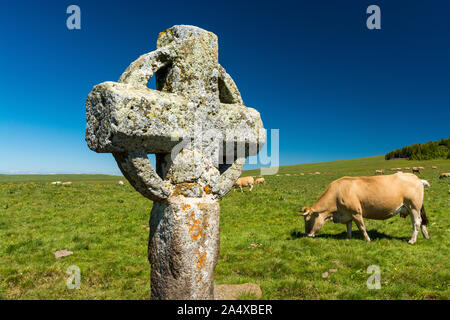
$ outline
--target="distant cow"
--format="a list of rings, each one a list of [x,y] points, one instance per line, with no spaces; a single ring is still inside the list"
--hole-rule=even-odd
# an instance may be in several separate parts
[[[321,173],[317,171],[313,174],[318,175],[322,174]]]
[[[63,182],[62,185],[72,185],[72,182],[68,181],[70,182]]]
[[[439,177],[440,179],[449,178],[450,178],[450,173],[441,173]]]
[[[118,184],[118,185],[122,185],[120,186],[124,185],[124,182],[123,181],[119,181]]]
[[[56,182],[51,182],[52,185],[59,185],[63,182],[59,181],[54,181]]]
[[[432,169],[438,169],[438,167],[436,166],[432,166]]]
[[[418,167],[413,167],[412,170],[413,173],[420,173],[420,170],[422,170]]]
[[[429,240],[428,232],[426,226],[428,222],[423,204],[424,186],[429,186],[428,182],[410,173],[397,173],[391,175],[364,177],[344,177],[330,183],[327,189],[315,203],[309,208],[303,208],[301,215],[305,217],[305,233],[312,238],[322,227],[326,221],[331,220],[335,223],[342,223],[347,225],[347,237],[351,239],[351,229],[353,220],[367,241],[370,241],[362,218],[384,220],[399,214],[410,214],[413,224],[413,232],[409,243],[414,244],[417,239],[418,230],[421,229],[423,236]]]
[[[234,185],[240,188],[241,192],[243,192],[243,187],[249,186],[250,188],[250,190],[251,192],[255,183],[254,178],[251,176],[247,177],[242,177],[237,180]]]
[[[381,169],[377,170],[375,170],[375,174],[384,174],[385,172],[385,170]]]
[[[258,178],[257,178],[254,183],[255,185],[258,184],[265,184],[265,179],[262,177]]]
[[[410,167],[405,167],[404,170],[410,170]]]

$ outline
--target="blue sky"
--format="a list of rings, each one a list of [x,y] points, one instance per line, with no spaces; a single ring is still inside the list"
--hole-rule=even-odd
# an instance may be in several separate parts
[[[259,110],[266,129],[280,129],[280,165],[353,158],[382,154],[404,145],[449,137],[450,99],[450,1],[281,1],[272,2],[250,1],[78,1],[4,1],[0,2],[0,64],[2,76],[0,80],[0,173],[120,173],[111,154],[97,154],[89,150],[85,142],[85,99],[94,85],[104,81],[116,81],[127,66],[141,54],[155,50],[157,33],[177,24],[192,24],[213,32],[219,36],[219,60],[236,82],[246,104]],[[82,29],[73,31],[66,29],[66,8],[72,4],[80,5]],[[375,3],[381,7],[381,30],[367,30],[366,25],[366,7]]]

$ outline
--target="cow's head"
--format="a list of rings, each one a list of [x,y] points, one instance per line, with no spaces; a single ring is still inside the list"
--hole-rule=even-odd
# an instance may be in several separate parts
[[[305,219],[305,234],[309,237],[314,237],[316,233],[320,231],[320,230],[328,219],[329,219],[329,215],[326,214],[326,212],[318,212],[313,209],[313,208],[308,207],[304,207],[300,210],[299,215],[302,215]]]

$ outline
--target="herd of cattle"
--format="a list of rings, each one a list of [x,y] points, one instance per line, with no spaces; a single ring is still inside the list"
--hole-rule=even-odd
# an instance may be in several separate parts
[[[347,228],[347,237],[351,238],[352,221],[363,234],[366,241],[371,241],[362,218],[381,220],[390,219],[398,214],[404,218],[409,215],[412,221],[413,231],[411,238],[408,242],[412,244],[416,242],[419,228],[426,239],[430,238],[426,227],[428,221],[423,203],[424,187],[430,187],[428,181],[421,179],[414,174],[423,171],[425,167],[390,168],[390,171],[396,171],[396,174],[384,175],[385,169],[375,169],[375,176],[365,177],[343,177],[330,183],[325,191],[311,207],[304,207],[297,212],[305,218],[305,234],[313,238],[327,221],[346,224]],[[260,184],[265,184],[264,177],[255,178],[251,176],[238,178],[233,187],[239,188],[243,193],[243,187],[248,187],[251,192],[254,186]],[[72,182],[54,181],[51,185],[72,185]],[[450,173],[441,173],[439,179],[450,178]],[[317,171],[308,175],[319,175],[322,173]],[[299,174],[284,174],[284,176],[296,176]],[[404,170],[411,170],[412,173],[403,173]],[[124,181],[119,181],[118,185],[124,185]],[[431,168],[437,170],[436,165]],[[300,173],[302,177],[306,173]]]
[[[347,238],[351,238],[352,223],[354,222],[363,235],[366,241],[370,241],[363,219],[386,220],[399,214],[402,218],[411,217],[413,230],[411,238],[408,243],[412,244],[416,242],[419,228],[426,239],[430,239],[427,228],[428,221],[423,203],[424,187],[430,187],[429,182],[420,178],[414,174],[423,171],[424,167],[391,168],[390,171],[396,171],[396,174],[384,175],[385,169],[375,170],[375,176],[369,177],[343,177],[330,183],[327,189],[311,207],[303,207],[298,213],[305,218],[305,234],[310,237],[314,237],[327,220],[347,225]],[[249,187],[251,192],[255,184],[266,183],[264,178],[255,179],[251,176],[238,178],[234,186],[239,187],[242,193],[244,187]],[[441,173],[439,179],[450,178],[450,173]],[[402,171],[411,169],[412,173],[406,173]],[[284,176],[295,176],[298,174],[285,174]],[[308,175],[317,175],[322,173],[316,172]],[[436,165],[431,168],[437,170]]]
[[[53,185],[72,185],[72,182],[68,181],[68,182],[55,181],[50,183]]]
[[[411,170],[414,173],[419,173],[424,170],[425,170],[425,168],[421,166],[422,167],[415,167],[409,168],[411,167],[399,168],[390,168],[390,171],[398,172],[402,172],[402,170],[409,171]],[[386,170],[382,169],[377,169],[376,171],[375,169],[375,174],[384,174]],[[438,169],[437,166],[432,166],[432,169]],[[444,176],[449,174],[448,173],[444,173],[440,175],[442,176],[443,174]]]

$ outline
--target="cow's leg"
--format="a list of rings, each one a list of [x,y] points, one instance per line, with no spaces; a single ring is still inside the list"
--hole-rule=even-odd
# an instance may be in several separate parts
[[[364,237],[367,242],[370,242],[371,240],[368,234],[367,233],[364,222],[362,216],[362,215],[357,214],[359,215],[354,215],[353,218],[359,230],[363,233]]]
[[[241,194],[243,191],[243,189],[241,184],[240,186]]]
[[[346,224],[347,228],[347,239],[351,239],[352,237],[352,221],[351,221]]]
[[[253,184],[250,184],[250,192],[251,192],[253,188]]]
[[[411,238],[408,242],[409,244],[413,244],[416,242],[419,228],[421,227],[422,220],[420,216],[420,212],[417,209],[413,208],[411,210],[411,214],[410,214],[413,230]]]
[[[421,231],[425,239],[430,239],[430,237],[428,233],[426,225],[428,224],[428,218],[427,220],[425,209],[423,203],[420,211],[422,220],[421,225]]]
[[[421,231],[425,239],[430,239],[430,237],[427,230],[426,226],[422,224],[421,227]]]

